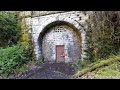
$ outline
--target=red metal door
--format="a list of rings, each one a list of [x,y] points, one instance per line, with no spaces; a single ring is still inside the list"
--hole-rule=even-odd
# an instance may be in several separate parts
[[[56,58],[57,62],[64,62],[65,61],[64,50],[64,45],[57,45],[56,48]]]

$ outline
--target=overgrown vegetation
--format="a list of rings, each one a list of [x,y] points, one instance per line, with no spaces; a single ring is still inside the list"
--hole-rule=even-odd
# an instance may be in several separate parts
[[[89,48],[84,52],[87,52],[87,55],[88,59],[87,57],[88,62],[81,61],[80,61],[81,63],[80,63],[76,66],[81,67],[82,67],[82,63],[84,63],[87,65],[87,62],[89,65],[89,60],[92,64],[92,62],[95,62],[99,60],[106,59],[110,56],[112,55],[116,55],[120,53],[120,12],[118,11],[92,11],[91,15],[90,15],[88,20],[87,21],[88,29],[86,30],[87,38],[86,37],[88,46],[87,48]]]
[[[74,67],[76,71],[81,70],[87,66],[87,65],[91,63],[89,59],[89,61],[87,60],[85,60],[81,61],[83,60],[78,60],[77,62],[73,64],[73,68]]]
[[[34,60],[32,61],[34,61],[35,57],[34,58],[33,47],[35,46],[33,46],[31,34],[29,32],[30,28],[29,30],[29,25],[28,27],[26,20],[25,22],[25,18],[20,19],[20,16],[18,21],[21,27],[20,33],[21,32],[22,33],[20,39],[21,40],[19,40],[22,45],[23,46],[28,48],[27,52],[28,51],[28,53],[27,53],[30,61]]]
[[[100,68],[97,70],[96,71],[95,76],[94,74],[94,79],[120,79],[120,62],[118,61],[116,62],[115,62],[108,66]]]
[[[88,42],[89,44],[89,48],[88,52],[90,56],[90,58],[88,59],[92,60],[104,58],[110,57],[108,56],[113,55],[117,55],[119,53],[120,49],[120,12],[118,11],[93,11],[93,13],[90,17],[89,21],[88,22],[89,30],[88,28],[87,33],[89,36]]]
[[[120,76],[119,68],[120,60],[120,26],[120,12],[118,11],[93,11],[91,15],[89,16],[89,20],[87,20],[88,26],[88,30],[86,30],[87,34],[87,40],[88,46],[87,55],[89,58],[88,57],[88,62],[84,61],[81,61],[81,63],[78,63],[77,66],[79,67],[84,67],[81,69],[78,68],[79,71],[75,74],[75,77],[81,77],[83,74],[83,77],[86,73],[95,71],[96,73],[94,77],[92,78],[111,78],[116,76]],[[90,63],[89,65],[89,61],[91,62],[91,65]],[[83,62],[85,65],[83,66]]]
[[[25,39],[20,39],[25,37],[23,37],[25,33],[22,32],[22,30],[26,30],[22,28],[22,25],[19,20],[18,13],[14,12],[10,12],[2,11],[0,13],[0,76],[6,77],[7,75],[7,77],[11,74],[15,74],[15,73],[17,74],[24,71],[28,68],[27,65],[27,63],[31,62],[33,59],[33,50],[32,48],[30,39],[29,35],[30,34],[26,35]],[[26,40],[27,38],[27,42]]]
[[[87,66],[82,70],[77,72],[74,76],[76,78],[77,78],[87,73],[88,72],[90,72],[101,67],[104,67],[116,62],[120,62],[120,55],[116,56],[113,56],[108,59],[104,60],[103,59],[95,62]]]
[[[1,48],[0,51],[0,75],[4,74],[8,75],[14,73],[14,71],[15,69],[20,67],[22,64],[27,62],[28,60],[27,51],[26,53],[27,50],[23,47],[19,45],[14,45],[16,46],[8,47],[4,49]]]
[[[17,44],[17,43],[19,39],[21,34],[20,29],[20,23],[19,25],[17,18],[18,20],[17,15],[16,13],[12,13],[3,11],[0,11],[0,47],[5,47],[10,46],[16,44]]]

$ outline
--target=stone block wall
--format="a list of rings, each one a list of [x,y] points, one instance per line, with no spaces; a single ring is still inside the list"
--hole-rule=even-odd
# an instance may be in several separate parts
[[[41,55],[42,57],[43,50],[42,52],[43,47],[41,42],[43,41],[43,43],[45,39],[47,40],[46,38],[41,41],[40,40],[39,38],[41,34],[47,31],[46,27],[51,27],[52,30],[52,27],[56,25],[57,26],[56,22],[64,22],[68,24],[69,28],[72,28],[73,29],[73,30],[74,32],[74,29],[75,28],[80,34],[80,40],[81,38],[80,44],[76,45],[76,47],[80,47],[81,48],[80,51],[81,49],[80,55],[80,59],[82,59],[82,60],[86,57],[86,53],[83,51],[87,49],[86,46],[87,45],[86,42],[86,32],[85,32],[87,28],[87,25],[86,20],[88,20],[89,14],[87,14],[91,12],[89,12],[85,14],[83,12],[79,11],[66,11],[68,12],[62,11],[55,11],[57,12],[51,11],[35,11],[33,15],[32,16],[30,11],[27,12],[23,14],[25,15],[20,14],[20,17],[25,20],[26,24],[27,26],[28,24],[29,29],[28,29],[32,36],[32,40],[34,44],[34,50],[36,57],[36,59],[39,59]],[[70,42],[71,41],[70,45],[67,46],[72,47],[73,42],[74,41],[75,41],[79,42],[79,40],[77,40],[77,37],[74,37],[73,36],[75,36],[75,32],[74,34],[69,34],[72,33],[72,30],[71,32],[66,32],[70,35],[73,35],[72,38],[70,39],[74,40],[72,41],[69,39],[68,41]],[[69,51],[69,56],[71,53],[71,55],[73,54],[71,50],[70,52],[71,49],[68,50],[68,48],[65,50]],[[66,59],[66,62],[69,62],[70,60],[71,59]],[[78,55],[77,54],[78,52],[74,52],[74,55]],[[53,60],[55,60],[55,55],[53,55]],[[74,57],[72,58],[75,59]],[[52,36],[51,34],[50,36]],[[78,36],[77,34],[76,36]],[[51,55],[50,53],[49,55]],[[49,38],[49,35],[48,36]],[[76,57],[78,56],[75,56]]]
[[[49,61],[53,62],[51,61],[56,61],[56,46],[59,45],[64,45],[64,51],[67,55],[65,57],[65,62],[73,62],[79,59],[80,59],[81,55],[81,40],[80,36],[81,38],[80,34],[78,34],[79,32],[75,31],[77,30],[74,30],[70,27],[66,25],[57,25],[57,26],[50,28],[50,29],[44,36],[42,42],[42,51],[43,51],[42,53],[45,59],[45,60]]]

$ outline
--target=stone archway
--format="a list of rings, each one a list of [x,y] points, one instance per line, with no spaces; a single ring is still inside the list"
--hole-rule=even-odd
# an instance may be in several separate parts
[[[51,15],[45,16],[38,18],[32,18],[33,21],[35,21],[32,25],[33,30],[33,34],[32,34],[35,47],[34,52],[35,50],[36,58],[39,59],[39,58],[42,54],[42,45],[41,47],[42,43],[42,38],[39,36],[43,34],[48,30],[45,28],[48,28],[52,26],[53,25],[57,25],[58,23],[56,22],[64,22],[73,27],[76,28],[77,31],[80,32],[81,36],[81,58],[82,60],[85,56],[85,52],[84,51],[86,48],[86,32],[84,31],[84,27],[82,25],[79,21],[78,19],[77,21],[75,17],[74,19],[71,15],[70,18],[68,14],[58,15],[60,14],[56,14],[52,16]],[[36,24],[37,21],[39,21],[39,25]]]
[[[40,33],[39,39],[38,41],[40,42],[39,45],[42,49],[42,53],[41,54],[45,57],[43,58],[47,61],[54,62],[52,61],[57,62],[61,60],[59,60],[60,58],[65,59],[61,61],[65,62],[75,62],[75,61],[80,59],[81,57],[82,50],[81,46],[82,40],[81,42],[82,37],[81,36],[81,32],[77,30],[78,29],[74,27],[74,26],[69,23],[62,21],[58,21],[51,23],[44,28],[43,32]],[[63,53],[65,55],[61,56],[56,53]],[[59,47],[57,51],[57,49],[58,45]],[[61,47],[62,45],[63,47],[63,48]]]

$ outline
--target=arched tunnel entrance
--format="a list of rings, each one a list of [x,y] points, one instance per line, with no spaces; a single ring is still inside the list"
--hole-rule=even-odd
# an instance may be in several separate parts
[[[52,62],[74,62],[80,59],[81,59],[82,49],[81,45],[82,39],[80,30],[79,30],[76,28],[71,24],[67,22],[63,21],[56,21],[52,23],[51,23],[44,28],[40,34],[39,37],[38,41],[41,52],[42,55],[45,61]]]

